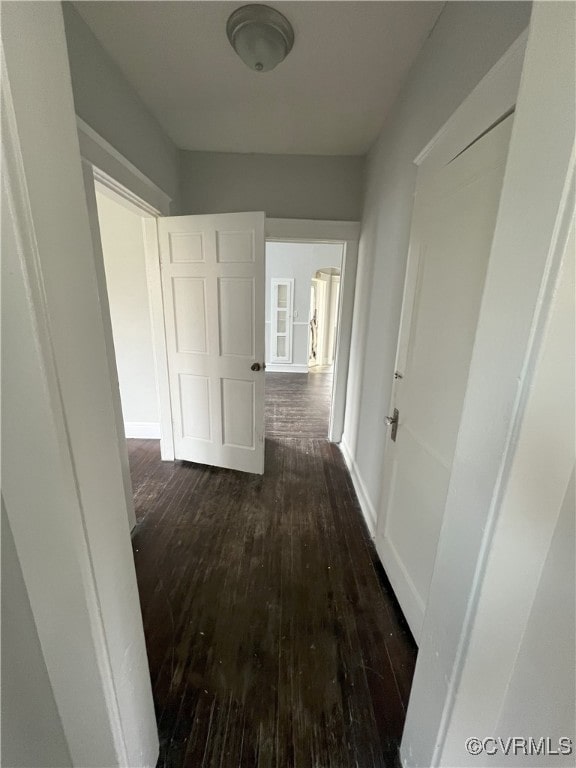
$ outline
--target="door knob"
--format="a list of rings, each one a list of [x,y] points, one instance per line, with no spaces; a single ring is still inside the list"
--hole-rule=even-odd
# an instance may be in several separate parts
[[[392,416],[386,417],[385,422],[387,426],[391,426],[391,431],[390,436],[392,441],[396,441],[397,432],[399,416],[399,412],[397,408],[395,408]]]
[[[254,371],[260,371],[262,367],[260,363],[256,362],[251,365],[251,370]]]

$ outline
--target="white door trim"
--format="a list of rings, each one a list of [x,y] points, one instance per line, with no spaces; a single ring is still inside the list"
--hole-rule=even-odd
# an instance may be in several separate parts
[[[156,218],[170,213],[171,198],[135,167],[119,152],[81,119],[77,116],[76,120],[83,164],[91,169],[93,182],[98,184],[101,191],[142,218],[146,274],[149,301],[156,385],[160,418],[160,450],[162,460],[174,460],[171,405],[168,384],[168,364],[164,329],[163,304]],[[90,178],[85,174],[90,222],[93,232],[99,232],[98,214],[95,204],[91,204]],[[125,483],[132,491],[127,459],[124,464]],[[133,511],[130,515],[131,528],[136,523]],[[99,289],[106,291],[105,277]],[[121,415],[121,404],[118,396],[117,409]],[[133,501],[129,501],[129,511],[133,506]],[[113,351],[113,341],[109,345]],[[137,433],[131,430],[132,437]]]
[[[168,367],[168,357],[164,317],[164,301],[163,297],[157,219],[148,217],[143,219],[143,230],[147,281],[152,330],[152,339],[160,420],[160,447],[161,459],[165,461],[173,461],[175,457],[173,432],[172,413]]]
[[[431,140],[423,147],[414,160],[416,166],[436,168],[444,165],[461,152],[485,130],[491,126],[514,107],[518,93],[528,35],[527,29],[516,40],[474,89]]]
[[[343,243],[340,288],[338,334],[334,362],[334,372],[330,420],[328,437],[331,442],[341,442],[344,424],[352,324],[360,231],[360,222],[289,219],[266,218],[266,240],[284,242],[329,243]]]
[[[167,216],[171,214],[171,207],[172,199],[159,187],[81,118],[76,116],[79,143],[81,156],[111,179],[124,190],[129,190],[131,194],[139,198],[154,209]]]
[[[129,190],[129,189],[114,178],[84,158],[82,158],[92,166],[95,183],[98,183],[101,191],[134,213],[141,216],[151,216],[156,217],[163,214],[160,210]]]
[[[96,166],[91,166],[94,180],[98,185],[100,191],[142,218],[143,243],[145,258],[145,265],[151,327],[154,364],[154,373],[159,413],[159,423],[147,425],[125,423],[124,427],[126,436],[132,438],[160,439],[160,447],[161,459],[169,461],[174,460],[174,450],[172,432],[172,419],[171,404],[168,387],[167,367],[168,363],[164,328],[163,303],[161,284],[161,272],[156,219],[163,214]],[[91,220],[99,214],[89,205]],[[129,466],[127,472],[129,478]]]
[[[174,460],[171,433],[171,406],[164,390],[164,369],[167,365],[167,360],[164,336],[158,325],[157,314],[164,311],[160,286],[161,277],[158,250],[154,251],[154,240],[150,241],[151,225],[157,241],[156,219],[161,213],[118,181],[96,167],[83,157],[84,179],[90,224],[93,235],[95,253],[98,254],[99,291],[106,300],[101,302],[108,308],[106,279],[104,270],[100,230],[95,194],[97,189],[124,207],[142,217],[143,244],[145,256],[146,279],[148,292],[154,363],[154,371],[160,418],[160,446],[162,458],[168,460]],[[129,466],[126,445],[121,450],[124,479],[127,495],[130,527],[133,528],[136,522]],[[121,402],[118,388],[118,397],[115,405],[121,443],[127,437],[134,437],[143,433],[124,423]],[[107,345],[110,362],[112,379],[118,384],[118,380],[109,310],[106,314],[109,336]],[[145,436],[151,438],[155,431],[148,429]],[[171,437],[166,437],[169,423]],[[158,430],[158,424],[153,427]]]
[[[136,518],[132,485],[125,434],[124,420],[121,401],[108,297],[96,198],[96,188],[92,166],[82,158],[82,169],[88,217],[92,239],[97,284],[102,311],[108,367],[113,390],[113,403],[119,455],[122,471],[122,475],[130,532],[136,526]]]

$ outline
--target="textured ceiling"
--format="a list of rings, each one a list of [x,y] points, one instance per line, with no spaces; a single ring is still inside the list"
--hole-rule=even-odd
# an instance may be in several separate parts
[[[251,72],[235,54],[226,37],[226,19],[242,2],[79,2],[74,5],[177,147],[191,150],[293,154],[364,154],[374,141],[410,67],[444,5],[439,2],[316,2],[306,1],[270,3],[288,17],[295,30],[295,45],[286,60],[270,73]]]

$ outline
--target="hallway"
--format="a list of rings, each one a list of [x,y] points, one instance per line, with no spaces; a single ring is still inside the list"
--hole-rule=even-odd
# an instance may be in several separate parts
[[[364,527],[354,491],[338,447],[319,436],[327,433],[330,385],[329,374],[295,375],[268,374],[266,472],[263,477],[182,462],[161,463],[157,441],[128,440],[138,523],[132,538],[161,744],[159,766],[169,768],[225,768],[240,766],[266,768],[384,768],[394,766],[417,653]]]

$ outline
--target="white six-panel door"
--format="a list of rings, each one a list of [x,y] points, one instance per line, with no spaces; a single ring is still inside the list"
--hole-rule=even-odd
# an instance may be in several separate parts
[[[175,458],[261,474],[264,468],[264,213],[235,213],[159,218],[158,226],[166,343]]]
[[[392,442],[389,428],[385,459],[382,503],[376,533],[376,546],[416,640],[420,634],[443,516],[485,277],[495,224],[513,117],[510,116],[435,174],[419,175],[412,225],[409,256],[396,366],[398,378],[394,382],[392,404],[399,412],[396,441]]]

